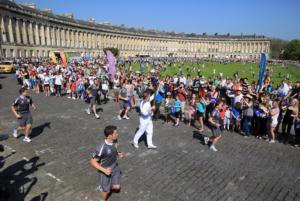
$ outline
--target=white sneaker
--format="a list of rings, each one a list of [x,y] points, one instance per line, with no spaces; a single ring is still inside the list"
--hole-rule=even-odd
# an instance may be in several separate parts
[[[134,143],[135,142],[130,143],[133,144],[131,145],[137,149],[139,148],[138,144]]]
[[[118,120],[122,120],[121,116],[119,114],[118,116]]]
[[[30,143],[31,141],[31,139],[27,137],[26,137],[22,140],[25,142],[26,142]]]
[[[275,143],[275,140],[270,140],[269,143]]]
[[[74,97],[71,98],[74,100],[76,100],[76,98]]]
[[[212,146],[211,144],[210,148],[211,150],[217,152],[218,151],[213,144]]]
[[[90,116],[91,112],[89,108],[85,110],[87,114],[89,114]]]
[[[69,99],[71,99],[70,95],[68,98]]]
[[[125,114],[123,118],[128,120],[131,119],[127,116]]]
[[[17,129],[13,129],[13,137],[16,138],[18,137]]]
[[[98,119],[101,117],[97,114],[95,114],[95,117]]]
[[[207,145],[209,141],[209,137],[204,137],[204,141],[205,145]]]
[[[154,145],[150,145],[149,144],[148,149],[156,149],[158,147]]]

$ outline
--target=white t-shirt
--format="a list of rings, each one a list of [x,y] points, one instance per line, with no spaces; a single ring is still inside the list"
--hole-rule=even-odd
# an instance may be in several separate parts
[[[55,85],[62,85],[63,79],[62,75],[56,75],[55,78]]]
[[[240,94],[234,97],[234,104],[238,102],[242,102],[241,101],[243,97],[243,94]]]

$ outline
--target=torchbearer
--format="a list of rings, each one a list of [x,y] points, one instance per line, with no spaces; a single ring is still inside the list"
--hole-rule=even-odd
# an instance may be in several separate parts
[[[150,94],[147,90],[143,95],[143,100],[140,105],[140,115],[139,119],[140,123],[139,125],[139,129],[136,133],[133,140],[132,144],[135,148],[139,148],[138,143],[138,141],[142,135],[146,132],[147,140],[147,144],[149,149],[155,149],[158,147],[154,145],[153,144],[152,140],[153,134],[153,127],[152,118],[154,107],[153,105],[151,108],[151,103],[150,105],[151,99]]]

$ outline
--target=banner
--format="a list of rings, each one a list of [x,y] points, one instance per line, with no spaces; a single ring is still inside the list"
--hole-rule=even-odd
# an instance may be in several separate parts
[[[67,67],[67,62],[66,57],[64,51],[62,51],[60,52],[60,56],[62,60],[62,62],[64,67]]]
[[[114,78],[116,71],[115,64],[116,66],[116,60],[114,56],[111,51],[107,50],[106,52],[106,56],[108,61],[108,73],[110,76],[110,78]]]
[[[53,64],[57,64],[57,62],[56,57],[54,52],[50,52],[50,57]]]
[[[261,56],[260,67],[259,74],[258,87],[258,91],[261,90],[263,82],[264,75],[266,67],[267,60],[266,57],[265,53],[262,53]]]

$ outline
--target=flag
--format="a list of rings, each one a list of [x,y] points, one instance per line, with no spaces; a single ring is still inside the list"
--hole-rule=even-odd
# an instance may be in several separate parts
[[[68,53],[65,53],[67,63],[71,62],[70,61],[70,57]]]
[[[66,57],[64,51],[61,51],[60,54],[61,60],[62,58],[63,66],[66,67],[67,67],[67,62]]]
[[[106,56],[108,61],[108,73],[110,76],[110,78],[114,78],[116,71],[115,64],[116,66],[116,60],[114,56],[111,51],[107,50],[106,52]]]
[[[258,92],[262,87],[262,85],[265,71],[266,67],[266,62],[267,62],[265,53],[262,53],[261,55],[260,68],[259,73],[258,88]]]
[[[50,57],[53,64],[57,64],[57,62],[56,57],[54,52],[50,52]]]
[[[90,53],[88,51],[85,56],[86,60],[90,60]]]

